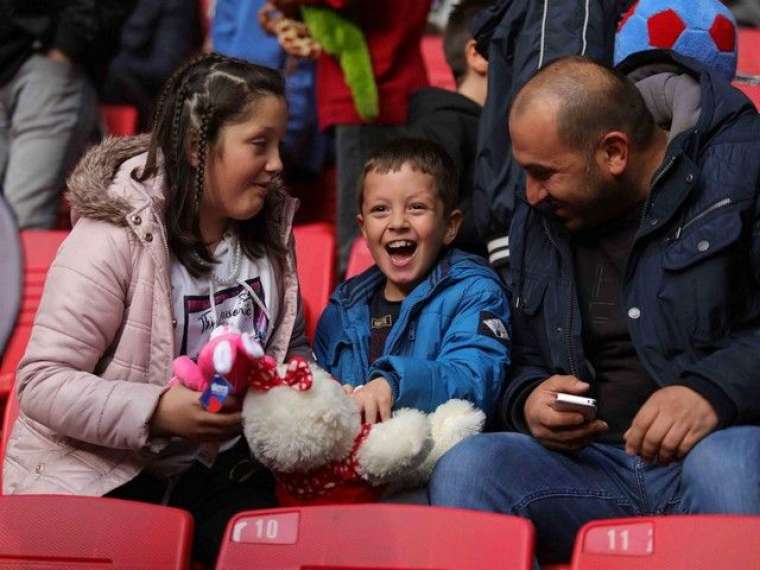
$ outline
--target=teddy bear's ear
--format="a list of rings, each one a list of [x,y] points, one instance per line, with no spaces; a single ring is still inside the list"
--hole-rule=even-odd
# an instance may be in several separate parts
[[[252,358],[260,358],[264,356],[264,351],[260,343],[256,341],[252,334],[246,333],[241,334],[241,345],[248,356]]]
[[[232,368],[234,359],[232,347],[229,341],[225,340],[221,340],[214,348],[212,360],[213,359],[214,370],[219,374],[228,374]]]

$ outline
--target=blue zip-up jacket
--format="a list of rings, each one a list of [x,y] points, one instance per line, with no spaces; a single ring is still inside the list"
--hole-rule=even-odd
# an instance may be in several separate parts
[[[704,69],[694,61],[669,52],[651,51],[633,55],[619,65],[621,72],[654,73],[664,65],[674,65],[700,82],[701,110],[697,124],[672,138],[663,162],[654,177],[624,276],[622,296],[631,338],[642,365],[659,386],[683,384],[703,395],[714,407],[722,426],[760,422],[760,117],[750,101],[716,72]],[[502,402],[502,418],[512,427],[526,432],[523,411],[524,401],[535,386],[553,374],[572,374],[593,384],[593,374],[583,354],[580,313],[568,232],[526,204],[524,190],[518,197],[511,227],[512,257],[509,287],[513,297],[513,371]]]
[[[390,383],[394,399],[394,408],[411,407],[430,413],[440,404],[452,398],[467,399],[488,414],[493,411],[510,362],[508,301],[505,290],[498,277],[481,258],[453,249],[444,255],[425,280],[416,287],[402,303],[398,319],[388,335],[382,356],[372,363],[368,362],[370,334],[370,302],[373,295],[385,282],[385,275],[375,266],[343,283],[337,288],[319,322],[314,347],[317,362],[343,383],[359,386],[380,375]]]

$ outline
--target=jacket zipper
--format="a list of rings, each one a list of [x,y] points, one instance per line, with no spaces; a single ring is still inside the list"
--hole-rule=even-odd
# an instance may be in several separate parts
[[[678,157],[677,155],[672,155],[667,163],[661,169],[652,182],[650,186],[653,189],[670,169],[676,161]]]
[[[576,301],[574,289],[572,282],[568,283],[568,307],[569,307],[564,337],[566,347],[568,354],[568,359],[571,375],[578,377],[578,370],[575,359],[574,352],[574,344],[572,340],[572,331],[573,317]],[[544,230],[550,242],[558,251],[562,251],[554,239],[547,225],[546,220],[543,220]]]
[[[707,209],[703,211],[687,222],[679,226],[673,239],[679,239],[683,231],[691,225],[701,219],[705,216],[718,209],[722,208],[731,204],[732,202],[731,198],[725,198],[708,207]]]

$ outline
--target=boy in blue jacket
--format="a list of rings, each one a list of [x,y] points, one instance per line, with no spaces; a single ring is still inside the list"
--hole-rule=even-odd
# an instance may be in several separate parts
[[[366,162],[360,181],[358,222],[376,265],[338,286],[318,324],[314,348],[318,363],[341,381],[362,410],[367,423],[386,420],[394,408],[413,407],[428,413],[452,397],[468,400],[488,414],[492,412],[509,364],[509,310],[506,294],[496,273],[481,258],[447,247],[453,241],[462,222],[462,212],[456,208],[458,183],[455,166],[443,148],[435,143],[418,139],[397,139],[376,150]]]

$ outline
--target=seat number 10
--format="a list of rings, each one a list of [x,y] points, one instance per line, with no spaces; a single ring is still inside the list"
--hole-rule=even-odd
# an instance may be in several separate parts
[[[288,513],[266,514],[251,516],[243,516],[237,519],[234,524],[231,538],[233,542],[244,543],[289,544],[294,544],[298,541],[299,512],[290,512]]]

